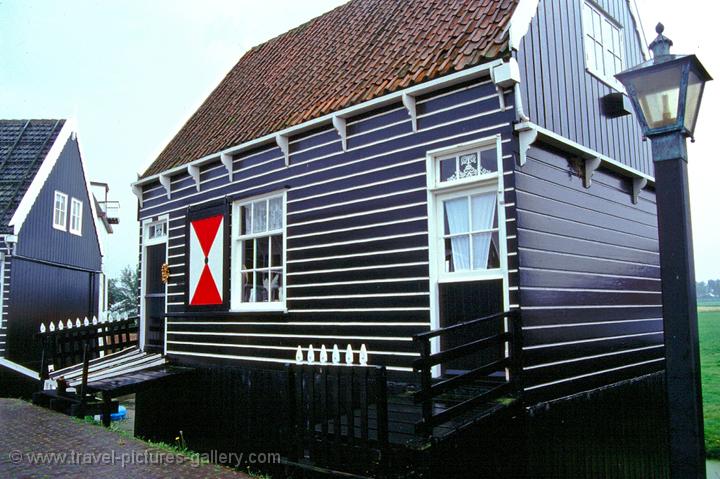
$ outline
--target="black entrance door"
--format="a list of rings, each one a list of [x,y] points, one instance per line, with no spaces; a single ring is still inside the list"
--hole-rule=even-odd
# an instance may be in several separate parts
[[[503,310],[503,297],[502,280],[486,280],[482,281],[442,283],[439,286],[440,327],[446,327],[498,313]],[[440,350],[446,350],[466,344],[473,340],[501,333],[504,328],[503,319],[496,319],[469,329],[462,329],[456,333],[451,333],[444,337],[440,346]],[[442,374],[452,374],[474,369],[480,366],[499,359],[504,355],[503,347],[499,346],[449,362]]]
[[[144,297],[145,315],[145,350],[153,352],[162,352],[164,337],[164,323],[165,303],[166,299],[165,292],[165,285],[162,281],[162,266],[166,261],[166,244],[162,243],[146,247],[145,287]]]

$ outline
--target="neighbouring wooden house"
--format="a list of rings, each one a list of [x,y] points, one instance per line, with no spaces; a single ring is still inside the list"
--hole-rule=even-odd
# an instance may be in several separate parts
[[[132,187],[140,202],[141,346],[186,365],[279,367],[295,362],[299,347],[303,364],[313,352],[366,348],[369,366],[385,366],[390,380],[421,383],[422,426],[437,427],[454,414],[438,412],[434,395],[484,377],[527,406],[658,372],[663,368],[663,337],[655,196],[651,154],[615,74],[644,60],[647,55],[633,3],[626,0],[457,0],[354,0],[248,51]],[[459,413],[499,396],[485,391],[454,409]]]
[[[92,318],[98,314],[98,304],[103,291],[102,252],[96,225],[96,204],[90,190],[78,140],[72,122],[67,120],[0,120],[0,252],[2,317],[0,321],[0,355],[3,365],[36,377],[39,370],[41,348],[35,337],[42,323]]]

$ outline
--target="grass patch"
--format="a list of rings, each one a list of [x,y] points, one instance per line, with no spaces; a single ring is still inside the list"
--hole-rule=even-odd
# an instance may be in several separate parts
[[[706,453],[708,458],[720,459],[720,312],[702,312],[698,314],[699,322],[699,328],[703,397]]]

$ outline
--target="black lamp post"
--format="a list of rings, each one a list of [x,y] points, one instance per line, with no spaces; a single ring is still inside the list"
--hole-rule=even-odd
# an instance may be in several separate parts
[[[656,29],[658,36],[650,45],[653,55],[652,59],[615,76],[625,86],[645,134],[651,141],[655,171],[658,218],[666,365],[667,402],[670,428],[670,473],[672,479],[705,478],[704,438],[695,281],[687,169],[686,138],[693,135],[705,82],[712,79],[695,55],[673,55],[669,53],[672,41],[663,35],[664,27],[659,23]]]

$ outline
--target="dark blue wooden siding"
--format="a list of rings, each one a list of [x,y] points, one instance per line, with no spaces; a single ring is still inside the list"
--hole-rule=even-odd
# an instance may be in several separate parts
[[[585,188],[569,158],[556,151],[534,147],[528,153],[528,163],[515,171],[516,188],[520,290],[524,330],[525,386],[529,397],[547,399],[581,391],[659,370],[663,367],[662,307],[655,196],[652,190],[644,189],[636,206],[631,201],[631,180],[602,169],[596,172],[590,188]]]
[[[51,173],[37,198],[20,231],[16,253],[19,255],[99,272],[101,265],[101,256],[86,184],[76,138],[69,139],[62,151]],[[68,195],[68,226],[71,198],[77,198],[83,202],[82,225],[82,236],[71,234],[67,231],[56,230],[52,227],[54,196],[55,189]]]
[[[531,121],[609,157],[650,175],[654,176],[649,143],[642,140],[642,132],[633,114],[613,119],[603,116],[600,107],[600,99],[614,90],[586,70],[582,16],[583,0],[540,0],[537,14],[533,20],[517,54],[522,76],[521,88],[523,105]],[[596,0],[598,4],[623,27],[625,66],[631,67],[644,61],[641,46],[627,0]]]
[[[0,251],[4,256],[3,273],[0,277],[0,282],[2,282],[0,289],[2,297],[2,306],[0,309],[0,357],[4,357],[5,355],[7,340],[7,325],[8,313],[10,276],[12,259],[11,259],[9,246],[2,240],[0,240]]]
[[[343,152],[338,134],[329,126],[291,138],[290,167],[285,167],[283,154],[272,144],[234,158],[234,182],[229,185],[227,171],[218,161],[201,167],[201,192],[197,192],[194,182],[186,173],[173,176],[171,200],[157,183],[146,186],[140,219],[170,213],[169,258],[171,269],[168,303],[169,311],[183,311],[185,271],[185,213],[188,206],[227,196],[234,199],[287,189],[287,315],[242,313],[210,319],[170,320],[168,324],[168,353],[210,355],[293,361],[297,345],[351,345],[356,349],[366,343],[372,362],[407,369],[415,356],[411,335],[429,328],[429,278],[425,152],[501,133],[508,178],[512,176],[514,141],[511,122],[514,118],[511,93],[506,95],[507,110],[502,110],[493,84],[486,80],[417,98],[418,131],[413,134],[407,110],[399,103],[347,119],[348,150]],[[324,297],[364,294],[379,295],[374,297],[333,299]]]

